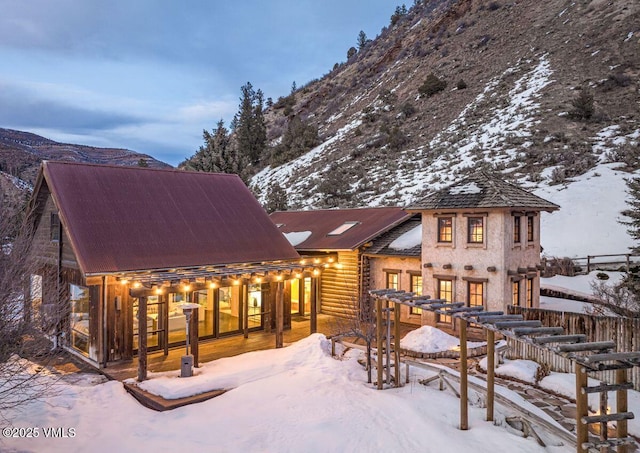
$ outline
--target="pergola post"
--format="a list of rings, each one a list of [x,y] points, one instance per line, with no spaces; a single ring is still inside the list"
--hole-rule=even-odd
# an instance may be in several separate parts
[[[396,388],[401,386],[400,375],[400,315],[400,303],[396,302],[394,305],[394,355],[395,367],[394,372],[395,384]]]
[[[284,299],[283,282],[277,282],[276,287],[276,331],[275,336],[276,344],[275,348],[282,348],[284,343],[283,339],[284,321]]]
[[[461,318],[460,321],[460,395],[460,430],[468,430],[468,379],[467,356],[467,321]]]
[[[383,337],[382,314],[382,299],[378,298],[376,300],[376,329],[377,351],[377,389],[379,390],[383,389]]]
[[[576,361],[575,364],[576,386],[576,437],[577,453],[586,453],[587,450],[582,447],[583,443],[588,442],[588,425],[582,422],[582,418],[588,415],[588,394],[583,390],[587,385],[587,375],[585,367]]]
[[[190,352],[193,357],[194,365],[197,369],[199,362],[199,311],[197,308],[191,310],[190,325],[189,334]]]
[[[147,377],[147,300],[147,296],[142,296],[138,298],[139,302],[138,313],[138,381],[143,382]]]
[[[493,330],[487,329],[487,382],[486,421],[494,421],[495,375],[495,334]]]
[[[244,338],[248,338],[249,334],[249,328],[248,324],[249,318],[249,312],[248,289],[248,285],[245,283],[243,283],[240,288],[243,311],[243,316]]]
[[[313,334],[317,332],[317,307],[318,277],[311,277],[311,289],[310,294],[311,299],[310,302],[310,311],[311,309],[310,318],[310,333]]]
[[[627,391],[625,388],[621,388],[616,391],[616,409],[618,413],[623,413],[628,411]],[[628,435],[628,424],[626,419],[617,421],[616,428],[616,438],[626,438]],[[618,369],[616,372],[616,385],[622,385],[627,383],[627,369]],[[617,448],[617,453],[627,453],[627,445],[619,445]]]

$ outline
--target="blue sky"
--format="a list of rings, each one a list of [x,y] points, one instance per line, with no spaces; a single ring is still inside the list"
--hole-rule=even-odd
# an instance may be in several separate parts
[[[336,62],[345,61],[348,47],[355,46],[360,29],[373,39],[387,25],[397,3],[387,0],[241,0],[233,2],[217,0],[174,1],[170,0],[0,0],[0,127],[30,131],[58,141],[96,146],[122,147],[146,153],[174,165],[193,154],[202,143],[202,129],[212,129],[220,117],[228,124],[239,105],[240,87],[249,81],[274,100],[289,93],[293,80],[299,86],[328,72]]]

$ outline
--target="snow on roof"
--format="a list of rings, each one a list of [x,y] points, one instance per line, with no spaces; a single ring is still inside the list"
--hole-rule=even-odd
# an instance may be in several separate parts
[[[482,189],[475,182],[471,182],[461,186],[455,186],[449,189],[449,193],[454,195],[463,194],[474,194],[481,193]]]
[[[312,232],[310,231],[303,231],[299,232],[294,232],[284,233],[284,235],[291,245],[295,247],[305,241],[311,236]]]
[[[393,241],[388,247],[395,250],[404,250],[412,248],[417,246],[421,244],[422,238],[422,223],[412,229],[406,232]]]

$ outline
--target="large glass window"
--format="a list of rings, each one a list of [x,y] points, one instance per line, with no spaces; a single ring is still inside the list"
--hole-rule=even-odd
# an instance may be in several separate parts
[[[241,323],[239,293],[239,286],[223,287],[219,288],[219,333],[234,332],[240,330]]]
[[[392,289],[399,290],[399,273],[395,272],[386,272],[386,288],[388,289]]]
[[[438,242],[451,243],[453,234],[452,223],[453,217],[439,217],[438,220]]]
[[[70,287],[70,295],[71,313],[70,317],[71,339],[71,346],[85,355],[89,355],[90,338],[90,334],[89,330],[90,326],[90,314],[89,305],[90,301],[88,288],[71,284]]]
[[[453,281],[446,279],[437,279],[437,298],[445,300],[447,302],[452,302],[453,298]],[[452,323],[452,317],[448,315],[437,314],[437,322],[443,322]]]
[[[513,240],[515,244],[519,244],[521,241],[521,217],[519,216],[514,216],[513,219]]]
[[[484,297],[483,299],[484,291],[484,282],[468,282],[468,305],[473,307],[474,306],[484,306]]]
[[[194,302],[200,305],[198,312],[198,334],[199,338],[213,336],[214,334],[214,319],[213,296],[213,290],[200,290],[193,293],[194,297]]]
[[[484,217],[468,217],[468,243],[483,243],[484,239]]]
[[[248,286],[248,328],[259,327],[262,325],[262,293],[260,284],[252,284]]]
[[[410,291],[417,295],[422,295],[422,276],[419,274],[413,274],[413,272],[410,276]],[[410,307],[410,314],[421,314],[423,309],[415,307]]]

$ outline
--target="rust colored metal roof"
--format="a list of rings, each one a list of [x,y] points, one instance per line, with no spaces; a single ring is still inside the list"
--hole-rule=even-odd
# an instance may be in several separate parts
[[[382,208],[339,209],[331,210],[289,211],[279,211],[271,214],[271,219],[285,235],[292,233],[310,232],[311,234],[303,241],[296,245],[297,251],[342,250],[354,250],[369,241],[412,216],[400,207],[384,207]],[[344,233],[336,235],[328,234],[348,222],[356,222],[354,226],[348,229]]]
[[[142,168],[55,162],[44,162],[42,168],[44,179],[60,212],[61,220],[68,233],[82,270],[86,274],[95,274],[139,270],[166,269],[181,267],[219,265],[234,263],[252,263],[300,258],[298,254],[272,222],[267,214],[239,177],[235,175]]]

